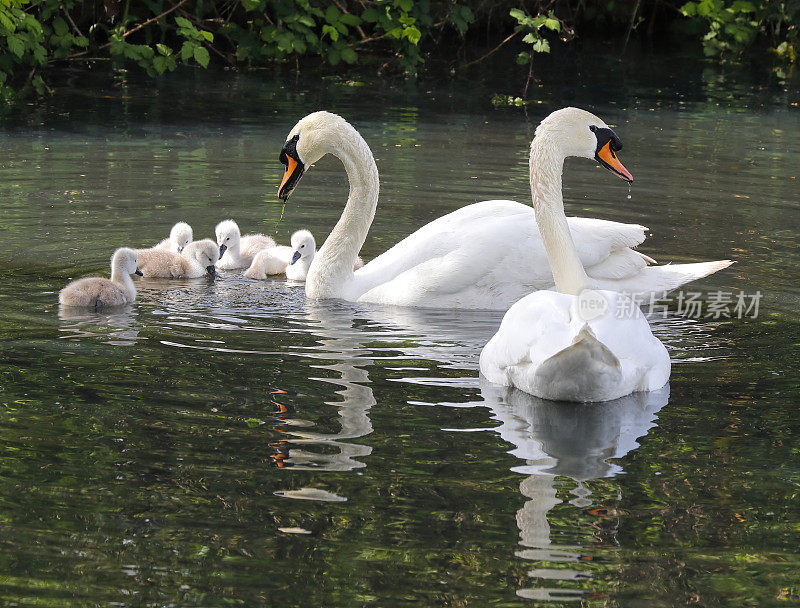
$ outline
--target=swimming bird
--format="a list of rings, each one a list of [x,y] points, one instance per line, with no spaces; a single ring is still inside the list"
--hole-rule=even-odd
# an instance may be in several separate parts
[[[60,291],[59,296],[60,305],[74,307],[88,307],[97,309],[122,305],[132,303],[136,296],[136,289],[130,274],[142,275],[137,266],[137,253],[131,248],[119,248],[114,253],[111,259],[111,278],[90,277],[77,280],[70,283]]]
[[[152,247],[154,249],[170,251],[176,253],[181,253],[184,247],[193,241],[193,231],[190,225],[185,222],[177,222],[172,228],[170,232],[170,236]]]
[[[216,227],[215,232],[219,249],[219,259],[218,268],[226,270],[245,268],[249,267],[255,255],[261,250],[276,247],[276,243],[271,237],[261,234],[251,234],[242,236],[238,225],[233,219],[221,221]]]
[[[305,281],[309,266],[313,260],[316,250],[316,242],[311,232],[304,229],[291,234],[291,247],[281,246],[260,251],[255,257],[249,269],[244,273],[247,277],[257,279],[265,279],[269,275],[286,274],[287,279],[298,281]],[[363,260],[357,256],[354,268],[355,271],[364,265]]]
[[[607,401],[640,391],[653,391],[665,385],[670,375],[670,359],[665,346],[655,337],[637,305],[626,295],[607,290],[596,290],[584,269],[564,212],[561,190],[561,177],[565,158],[575,156],[593,159],[628,182],[634,180],[616,156],[622,145],[614,131],[595,115],[577,108],[565,108],[548,115],[537,128],[530,150],[530,180],[534,212],[558,292],[540,290],[523,297],[507,311],[497,332],[482,350],[480,357],[480,371],[489,382],[514,387],[543,399],[584,402]]]
[[[328,153],[340,158],[349,177],[350,193],[342,215],[310,265],[306,282],[306,296],[406,306],[504,310],[531,291],[553,288],[554,282],[532,207],[508,200],[489,200],[469,205],[427,224],[355,272],[353,268],[376,212],[380,180],[372,153],[361,135],[343,117],[320,110],[301,119],[291,130],[279,156],[285,172],[277,194],[286,201],[308,168]],[[631,249],[644,240],[646,227],[588,218],[570,218],[566,221],[593,287],[644,295],[659,294],[729,266],[730,260],[649,267],[650,258]]]
[[[145,278],[198,278],[206,275],[215,276],[219,252],[217,245],[210,239],[204,239],[199,241],[194,241],[186,246],[180,254],[162,250],[148,249],[138,251],[139,266]]]

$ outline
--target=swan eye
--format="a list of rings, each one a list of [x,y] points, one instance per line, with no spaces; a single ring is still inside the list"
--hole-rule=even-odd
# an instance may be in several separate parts
[[[304,248],[306,246],[304,244],[300,246],[300,248]]]
[[[591,132],[596,133],[597,131],[597,127],[594,125],[592,125],[589,127]]]

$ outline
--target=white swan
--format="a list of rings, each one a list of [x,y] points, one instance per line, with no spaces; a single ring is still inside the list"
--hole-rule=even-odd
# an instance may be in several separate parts
[[[631,299],[618,292],[593,290],[570,234],[561,194],[561,176],[565,157],[572,156],[599,158],[609,169],[629,181],[633,179],[614,154],[623,147],[614,132],[596,116],[575,108],[566,108],[552,113],[538,126],[531,146],[530,173],[533,207],[558,291],[537,291],[516,302],[505,315],[498,331],[483,349],[480,358],[480,372],[491,382],[517,388],[543,399],[574,401],[608,401],[639,391],[653,391],[665,385],[670,375],[670,360],[665,346],[654,337],[646,320]]]
[[[152,247],[154,249],[170,251],[176,253],[181,253],[184,247],[193,241],[193,231],[190,225],[185,222],[177,222],[172,228],[170,232],[170,236]]]
[[[291,242],[293,252],[290,264],[286,269],[286,277],[291,280],[298,281],[305,281],[308,273],[309,268],[316,254],[316,242],[311,232],[307,230],[301,230],[296,232],[292,235]],[[356,265],[358,262],[361,258],[357,258]]]
[[[291,246],[278,246],[258,252],[249,268],[245,271],[244,275],[249,278],[264,280],[271,275],[285,274],[288,279],[301,282],[305,281],[310,265],[314,258],[316,251],[316,243],[311,231],[301,229],[292,234],[290,242]],[[357,257],[353,270],[361,268],[364,264],[362,257]]]
[[[148,249],[138,251],[139,265],[144,278],[198,278],[208,274],[213,277],[217,274],[215,266],[219,258],[219,251],[217,245],[210,239],[197,240],[187,245],[180,254],[162,250]]]
[[[216,227],[215,232],[219,249],[219,258],[218,269],[229,270],[249,267],[255,255],[261,250],[276,247],[276,243],[271,237],[261,234],[253,234],[242,236],[237,223],[232,219],[221,221]]]
[[[531,206],[505,200],[485,201],[467,206],[427,224],[357,271],[352,270],[375,214],[379,188],[378,172],[372,153],[357,131],[340,116],[323,111],[304,116],[292,129],[279,157],[286,170],[277,195],[286,200],[307,168],[329,152],[342,160],[350,182],[350,195],[341,217],[310,265],[305,292],[310,297],[411,306],[503,310],[529,292],[553,287],[553,278]],[[644,241],[646,227],[588,218],[568,218],[568,224],[593,287],[642,294],[659,294],[729,266],[729,261],[647,267],[650,258],[629,248]]]
[[[135,251],[129,248],[121,248],[116,250],[111,259],[111,279],[96,277],[90,277],[77,280],[70,283],[59,292],[59,301],[62,306],[100,308],[104,306],[118,306],[131,303],[136,299],[136,289],[130,275],[135,274],[142,275],[137,266],[137,255]]]

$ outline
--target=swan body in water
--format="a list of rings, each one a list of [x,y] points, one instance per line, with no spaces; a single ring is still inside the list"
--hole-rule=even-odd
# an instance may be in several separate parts
[[[314,258],[316,251],[316,242],[310,230],[301,229],[292,234],[289,246],[278,246],[258,252],[254,258],[252,264],[244,274],[249,278],[264,280],[271,275],[285,274],[287,279],[300,282],[305,281],[309,267]],[[358,270],[365,262],[358,256],[355,263],[354,270]]]
[[[216,227],[215,232],[219,249],[217,265],[219,269],[228,270],[244,268],[248,268],[259,251],[276,247],[276,242],[270,237],[259,233],[242,236],[238,224],[232,219],[221,221]]]
[[[195,241],[186,246],[180,254],[162,250],[150,249],[138,251],[139,262],[142,273],[145,278],[168,278],[172,279],[185,278],[198,278],[208,274],[213,277],[217,274],[215,266],[218,260],[218,247],[213,241],[207,238],[199,241]]]
[[[671,367],[668,353],[664,345],[655,337],[638,307],[628,296],[608,290],[595,290],[582,264],[564,213],[561,191],[561,175],[565,158],[571,155],[594,159],[630,183],[633,179],[615,155],[622,145],[615,133],[598,117],[578,108],[565,108],[550,114],[537,128],[530,152],[530,179],[534,212],[558,291],[536,291],[516,302],[506,313],[498,330],[480,353],[480,371],[492,383],[514,387],[543,399],[584,402],[609,401],[635,392],[659,390],[668,381]]]
[[[307,168],[328,153],[340,158],[349,177],[350,191],[342,216],[309,266],[305,292],[311,298],[336,298],[352,301],[422,307],[504,310],[530,292],[554,287],[543,240],[531,207],[509,200],[493,200],[471,204],[427,224],[355,272],[353,268],[376,212],[380,180],[372,153],[361,135],[342,117],[322,110],[302,118],[291,131],[279,157],[286,170],[277,195],[286,201]],[[661,294],[692,280],[711,274],[731,264],[727,261],[651,266],[652,259],[631,249],[644,240],[646,227],[590,218],[570,218],[566,221],[592,288],[628,292],[635,295]]]
[[[136,289],[130,275],[135,274],[142,275],[137,266],[137,253],[131,248],[120,248],[115,251],[111,260],[111,278],[89,277],[77,280],[70,283],[59,292],[59,303],[64,306],[100,309],[105,306],[119,306],[131,303],[136,299]]]

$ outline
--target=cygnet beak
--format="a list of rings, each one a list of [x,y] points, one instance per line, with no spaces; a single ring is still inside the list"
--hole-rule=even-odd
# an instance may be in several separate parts
[[[301,257],[301,253],[299,251],[295,251],[291,260],[290,265],[292,265],[297,262],[300,258]]]
[[[219,258],[221,259],[227,249],[227,247],[225,244],[221,244],[219,250]]]
[[[135,274],[139,276],[143,276],[143,274],[141,270],[137,267],[136,271],[135,269]]]
[[[216,274],[216,269],[214,265],[210,265],[206,267],[206,269],[208,273],[211,277],[215,277],[217,273]]]

